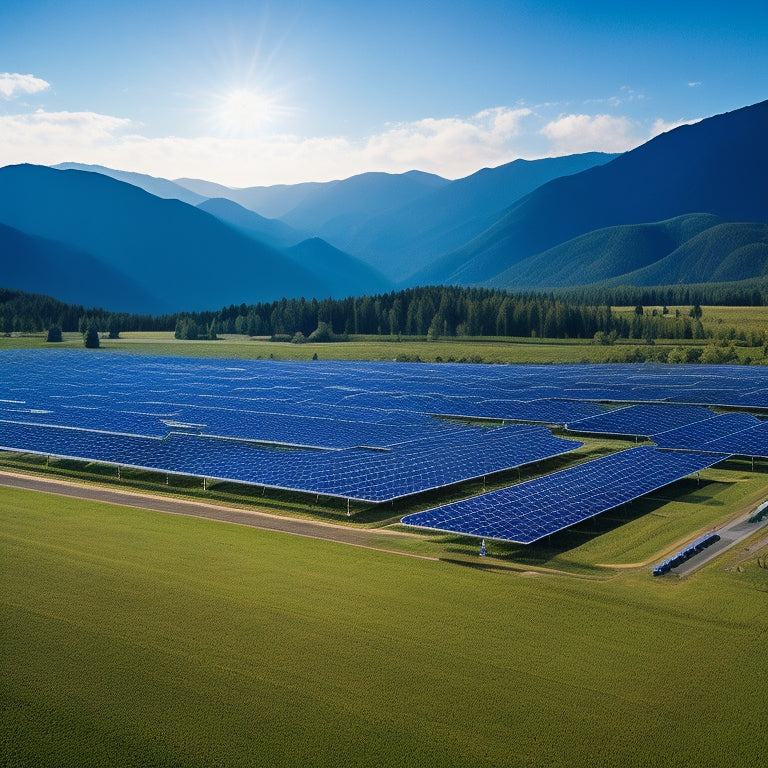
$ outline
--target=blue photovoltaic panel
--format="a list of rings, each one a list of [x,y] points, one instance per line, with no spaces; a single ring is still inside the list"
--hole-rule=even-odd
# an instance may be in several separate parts
[[[728,413],[678,428],[656,434],[651,437],[660,448],[674,448],[695,450],[699,449],[703,450],[706,443],[714,440],[732,435],[760,424],[760,420],[750,414],[742,413]]]
[[[498,472],[574,450],[582,443],[555,437],[544,427],[517,425],[488,429],[463,430],[399,444],[388,450],[347,449],[343,450],[283,449],[235,440],[174,433],[163,440],[82,430],[0,422],[0,449],[32,452],[218,479],[367,501],[378,503]]]
[[[660,451],[651,447],[640,447],[607,456],[540,478],[404,517],[401,521],[407,525],[461,534],[528,544],[658,489],[723,460],[725,455]]]
[[[738,401],[735,405],[745,407],[758,407],[768,409],[768,388],[764,388],[758,390],[741,394]]]
[[[701,446],[701,450],[710,451],[726,451],[735,455],[754,457],[768,458],[768,422],[763,422],[758,425],[746,430],[711,441]]]
[[[476,403],[472,409],[456,415],[460,416],[489,419],[526,421],[557,425],[563,425],[569,422],[606,412],[604,407],[590,402],[569,401],[544,399],[532,401],[499,400],[486,400]]]
[[[604,434],[649,436],[659,432],[687,425],[713,417],[713,413],[705,408],[697,406],[671,405],[636,405],[622,408],[567,424],[567,429],[574,432]]]

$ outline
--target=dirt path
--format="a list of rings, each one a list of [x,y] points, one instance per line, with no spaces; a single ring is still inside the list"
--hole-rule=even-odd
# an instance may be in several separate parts
[[[387,548],[386,542],[409,534],[379,530],[373,531],[317,521],[297,519],[231,507],[153,495],[139,492],[82,485],[71,481],[0,471],[0,486],[16,488],[154,511],[202,518],[340,543],[415,558],[436,561],[440,559]]]

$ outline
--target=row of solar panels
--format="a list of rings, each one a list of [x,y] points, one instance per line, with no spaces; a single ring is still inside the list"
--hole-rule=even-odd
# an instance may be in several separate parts
[[[717,415],[705,408],[696,406],[652,405],[639,405],[625,407],[596,416],[576,421],[567,425],[568,431],[583,434],[630,435],[650,437],[659,447],[695,450],[755,457],[768,457],[768,423],[748,413],[732,413]]]
[[[301,414],[293,407],[289,413],[256,410],[250,402],[206,399],[202,404],[193,405],[169,401],[144,401],[83,404],[82,398],[66,403],[58,398],[54,400],[37,399],[34,408],[0,403],[0,419],[33,424],[67,426],[157,437],[182,429],[200,434],[315,447],[342,448],[359,446],[384,447],[425,436],[462,428],[459,424],[429,417],[425,413],[393,411],[385,420],[382,411],[361,407],[329,407],[314,410],[318,415]],[[567,403],[559,401],[545,401],[541,403],[518,403],[500,410],[500,419],[554,424],[603,409],[590,403]],[[495,411],[480,411],[484,419],[490,419]],[[472,418],[471,408],[461,416]],[[368,421],[373,413],[377,421]]]
[[[478,537],[529,544],[654,491],[722,461],[727,456],[687,452],[671,452],[643,446],[596,459],[546,476],[429,510],[405,516],[401,521],[407,525]]]
[[[530,425],[512,425],[490,429],[457,430],[400,444],[388,450],[347,449],[343,450],[287,449],[264,446],[256,443],[183,434],[173,434],[164,439],[105,433],[87,430],[0,422],[0,448],[219,479],[378,503],[484,476],[572,451],[582,443],[555,437],[547,428]]]

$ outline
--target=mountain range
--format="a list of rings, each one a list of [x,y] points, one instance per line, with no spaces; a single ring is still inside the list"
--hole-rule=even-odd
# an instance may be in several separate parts
[[[511,206],[489,229],[459,249],[438,259],[414,276],[419,283],[494,284],[498,287],[515,287],[500,276],[512,266],[581,235],[610,226],[655,222],[690,213],[710,213],[735,222],[768,222],[768,100],[757,105],[676,128],[619,157],[609,163],[544,184]]]
[[[198,179],[171,180],[71,162],[53,168],[27,165],[0,167],[0,286],[47,294],[72,302],[123,311],[161,313],[301,296],[322,298],[378,293],[409,285],[444,284],[475,285],[508,289],[553,288],[587,285],[657,285],[768,278],[768,101],[671,130],[620,156],[594,153],[530,161],[519,160],[453,181],[415,170],[404,174],[368,173],[332,182],[233,189]]]
[[[96,261],[104,280],[96,281],[91,271],[82,282],[80,293],[67,299],[89,306],[105,306],[107,294],[113,298],[109,307],[117,311],[167,312],[200,309],[297,295],[338,297],[384,290],[389,284],[374,269],[327,245],[310,238],[302,248],[279,249],[197,207],[174,199],[162,199],[140,188],[99,173],[76,170],[58,170],[42,166],[18,165],[0,169],[0,223],[35,239],[36,249],[27,248],[21,258],[16,250],[3,246],[0,256],[6,275],[13,275],[15,283],[4,277],[3,286],[41,292],[34,279],[50,284],[51,263],[64,254],[78,253],[78,259],[70,258],[72,271],[84,269],[84,256]],[[44,291],[58,298],[60,292]]]

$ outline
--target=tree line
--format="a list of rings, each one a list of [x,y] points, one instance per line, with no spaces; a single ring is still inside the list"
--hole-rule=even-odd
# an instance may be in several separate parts
[[[669,293],[653,293],[663,289],[610,289],[582,293],[511,293],[499,290],[456,287],[422,287],[368,296],[339,299],[284,299],[254,304],[230,305],[219,310],[154,316],[116,313],[69,304],[47,297],[0,288],[0,333],[23,332],[43,332],[52,327],[84,333],[92,326],[113,336],[122,331],[172,331],[179,338],[215,338],[221,334],[244,334],[284,340],[337,340],[353,335],[372,335],[396,337],[517,337],[594,339],[597,343],[610,344],[617,339],[637,339],[649,343],[656,339],[703,339],[706,335],[700,319],[700,303],[708,303],[718,291],[714,286],[712,294],[683,287],[667,289]],[[644,304],[660,305],[682,298],[684,291],[686,298],[702,299],[689,311],[644,310]],[[635,313],[615,313],[610,301],[586,301],[590,298],[621,299],[623,305],[636,305]],[[744,339],[748,344],[763,345],[764,339]],[[668,302],[653,300],[667,297]]]
[[[694,305],[727,306],[764,306],[768,304],[768,280],[759,278],[735,282],[645,287],[621,286],[615,287],[595,286],[558,289],[557,294],[564,300],[578,304],[629,306],[640,304],[647,306],[661,306],[665,305],[680,306]]]

